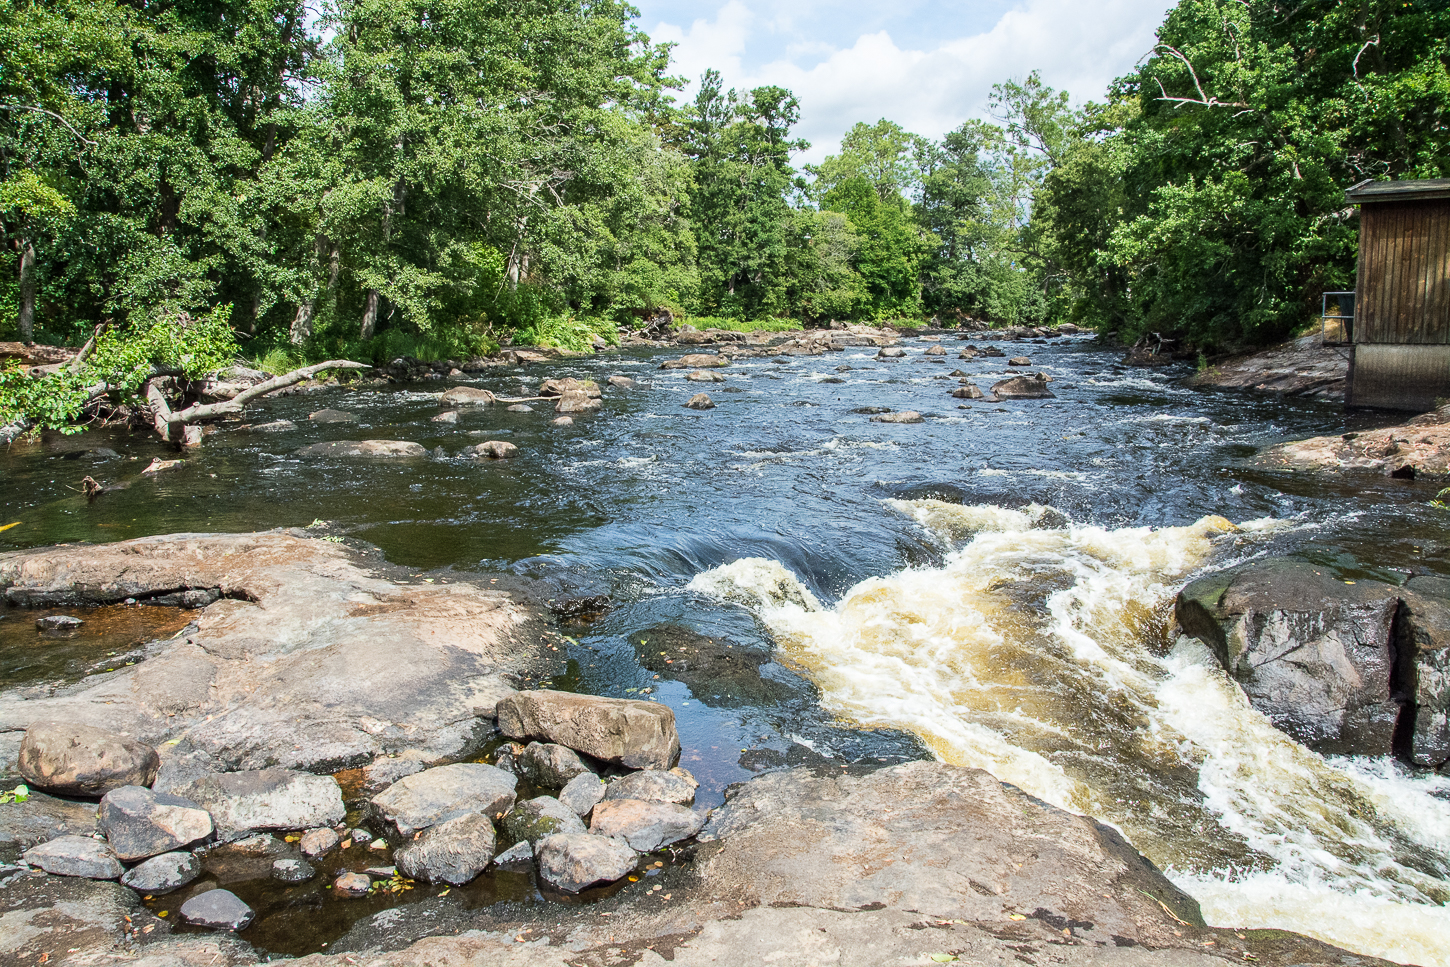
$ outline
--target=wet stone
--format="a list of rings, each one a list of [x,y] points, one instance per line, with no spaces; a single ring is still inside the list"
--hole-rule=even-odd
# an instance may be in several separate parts
[[[532,868],[534,860],[534,850],[532,844],[526,841],[522,841],[511,846],[498,854],[493,861],[495,867],[501,869],[513,869]]]
[[[519,413],[530,413],[534,412],[534,408],[526,404],[518,403],[520,404],[513,404],[507,407],[505,411]]]
[[[596,884],[616,881],[634,870],[638,854],[623,840],[608,836],[577,833],[550,836],[539,842],[535,850],[541,878],[555,888],[567,893],[578,893]]]
[[[252,909],[234,894],[226,890],[216,889],[198,895],[186,901],[181,907],[180,914],[186,922],[199,926],[215,929],[237,931],[250,924],[254,916]]]
[[[364,896],[370,892],[372,884],[371,878],[365,874],[361,873],[350,872],[337,877],[333,883],[333,890],[336,895],[353,897]]]
[[[518,803],[504,818],[503,827],[511,838],[532,843],[551,835],[563,833],[584,833],[586,829],[578,814],[555,798],[544,796]]]
[[[273,861],[271,874],[274,879],[287,884],[295,884],[304,882],[312,878],[315,874],[315,868],[305,860],[297,858],[282,858]]]
[[[901,412],[888,413],[872,417],[871,422],[895,424],[915,424],[923,422],[921,414],[915,411],[899,411]]]
[[[151,858],[129,870],[121,878],[122,884],[144,894],[163,894],[179,888],[195,880],[201,874],[201,865],[194,855],[186,852],[168,852]]]
[[[36,629],[45,630],[75,630],[85,623],[82,619],[66,615],[54,615],[37,618],[35,622]]]
[[[315,422],[322,423],[354,422],[357,418],[355,414],[345,411],[333,409],[324,409],[309,414],[308,420]]]
[[[305,856],[312,858],[325,854],[338,846],[340,839],[339,835],[333,829],[324,827],[308,830],[303,834],[298,844],[300,849]]]
[[[563,788],[559,795],[559,801],[571,809],[581,817],[586,817],[598,802],[604,798],[605,784],[594,773],[584,773],[573,778]]]
[[[70,835],[60,837],[34,847],[23,854],[24,861],[54,875],[79,877],[102,880],[116,880],[123,874],[123,867],[109,846],[91,837]]]
[[[853,409],[849,412],[853,414],[864,415],[885,414],[891,412],[890,408],[879,406],[866,406]]]
[[[439,414],[431,418],[432,422],[451,424],[456,424],[459,419],[459,412],[455,410],[450,410]]]
[[[496,840],[493,824],[488,817],[477,813],[468,813],[443,822],[426,830],[422,835],[397,851],[394,855],[397,868],[408,877],[426,882],[459,885],[468,883],[487,868],[494,856]]]
[[[518,758],[518,764],[524,775],[537,785],[549,788],[561,788],[577,776],[591,771],[576,752],[564,746],[553,743],[534,742],[529,744]]]

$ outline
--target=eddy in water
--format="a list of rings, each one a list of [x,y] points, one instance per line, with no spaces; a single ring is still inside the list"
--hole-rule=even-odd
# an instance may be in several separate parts
[[[754,557],[700,573],[691,587],[750,607],[772,633],[787,657],[815,679],[830,710],[861,725],[899,727],[917,732],[944,762],[982,768],[1054,805],[1110,822],[1200,902],[1206,919],[1217,925],[1290,929],[1370,955],[1435,967],[1450,967],[1450,796],[1450,779],[1411,775],[1389,760],[1325,758],[1296,743],[1257,712],[1203,644],[1184,637],[1170,640],[1172,597],[1190,575],[1222,556],[1223,535],[1246,537],[1284,525],[1259,521],[1239,528],[1221,517],[1206,517],[1189,526],[1109,528],[1073,524],[1057,510],[1036,506],[1015,510],[923,500],[887,500],[954,547],[942,567],[909,569],[858,583],[825,607],[782,564]]]

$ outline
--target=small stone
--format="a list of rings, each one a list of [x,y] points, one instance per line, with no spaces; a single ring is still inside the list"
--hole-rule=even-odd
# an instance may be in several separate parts
[[[898,424],[914,424],[924,422],[922,417],[917,411],[901,411],[872,417],[871,422]]]
[[[432,422],[451,424],[456,424],[459,419],[459,412],[455,410],[450,410],[441,413],[431,418]]]
[[[606,786],[594,773],[584,773],[573,778],[563,788],[559,795],[559,801],[571,809],[581,817],[587,817],[596,804],[604,798]]]
[[[99,828],[122,861],[131,862],[174,851],[210,836],[213,831],[213,822],[209,813],[190,800],[176,796],[156,793],[144,787],[132,785],[110,791],[101,800],[99,812]]]
[[[508,459],[516,456],[518,452],[518,446],[504,441],[487,441],[474,447],[469,451],[475,459]]]
[[[365,868],[364,872],[372,877],[384,879],[391,879],[399,875],[396,866],[376,866]]]
[[[1008,360],[1008,365],[1024,367],[1033,365],[1032,364],[1030,357],[1021,356],[1017,357],[1014,357]]]
[[[371,878],[363,873],[349,872],[341,875],[333,881],[333,894],[352,897],[363,896],[370,892],[372,884]]]
[[[534,412],[534,408],[525,404],[520,403],[511,405],[506,408],[507,412],[524,413],[530,413]]]
[[[496,868],[503,869],[509,869],[532,868],[534,859],[534,852],[533,847],[528,841],[521,841],[501,852],[494,858],[493,863]]]
[[[469,882],[485,869],[493,859],[496,843],[495,830],[489,817],[476,813],[467,813],[438,824],[423,832],[421,836],[395,852],[394,859],[399,870],[408,877],[426,882],[462,885]]]
[[[73,630],[78,628],[84,623],[82,619],[66,615],[54,615],[37,618],[34,625],[40,630]]]
[[[695,370],[688,373],[685,377],[687,381],[698,382],[724,382],[726,378],[722,375],[704,370]]]
[[[356,846],[367,846],[375,838],[371,832],[362,828],[354,828],[349,832],[348,836]]]
[[[629,799],[680,804],[686,804],[693,801],[697,784],[679,775],[659,770],[643,770],[622,777],[609,784],[605,792],[604,800]]]
[[[312,858],[323,855],[338,846],[340,838],[337,832],[330,828],[322,827],[306,831],[301,837],[299,844],[300,849],[305,856]]]
[[[102,880],[117,880],[124,871],[113,850],[104,843],[89,836],[67,835],[55,838],[32,848],[23,854],[24,861],[51,874]]]
[[[695,835],[704,825],[705,815],[675,804],[628,799],[606,799],[594,808],[590,828],[592,834],[621,837],[634,849],[640,852],[648,852]]]
[[[898,347],[883,347],[878,351],[877,358],[884,359],[889,359],[902,358],[906,356],[906,351]]]
[[[541,879],[563,892],[576,894],[596,884],[616,881],[631,872],[637,864],[637,854],[624,840],[608,836],[585,833],[552,835],[540,841],[535,848]]]
[[[969,374],[959,369],[949,374],[950,377],[966,378]]]
[[[355,414],[344,411],[332,409],[324,409],[309,414],[308,419],[314,422],[323,423],[351,422],[357,419]]]
[[[151,858],[129,870],[121,878],[122,884],[144,894],[161,894],[175,890],[195,880],[201,874],[201,865],[194,855],[186,852],[168,852]]]
[[[560,416],[551,421],[551,423],[556,426],[573,426],[575,421],[571,417],[565,416]]]
[[[504,817],[503,828],[511,838],[535,843],[542,838],[559,833],[584,833],[586,828],[576,812],[553,797],[538,797],[518,804]]]
[[[835,368],[835,371],[839,373],[852,371],[852,367],[848,365],[842,365]]]
[[[940,344],[929,347],[924,353],[925,356],[945,356],[946,351]]]
[[[622,389],[633,389],[637,387],[637,382],[633,379],[627,376],[621,375],[613,375],[608,378],[607,382],[610,386]]]
[[[295,884],[305,882],[315,875],[315,868],[305,860],[293,857],[277,859],[272,864],[271,874],[274,879],[287,884]]]
[[[227,890],[215,889],[195,896],[185,902],[180,909],[181,916],[186,922],[215,929],[236,931],[242,929],[252,921],[255,912],[234,894]]]
[[[868,415],[873,414],[883,414],[891,412],[890,408],[879,406],[866,406],[850,410],[854,414]]]
[[[534,742],[529,744],[518,758],[517,762],[524,775],[536,784],[549,788],[561,788],[577,776],[591,771],[574,751],[564,746],[553,743]]]
[[[704,393],[694,394],[684,406],[694,410],[706,410],[715,408],[715,405],[709,396]]]
[[[985,396],[980,389],[974,385],[966,385],[953,390],[951,396],[958,399],[981,399]]]
[[[21,743],[18,758],[18,772],[27,782],[46,791],[73,796],[101,796],[110,791],[128,785],[149,786],[154,782],[160,766],[159,757],[154,749],[111,732],[81,724],[56,721],[31,722]]]
[[[516,776],[490,765],[475,763],[457,763],[432,768],[400,780],[370,800],[371,807],[382,820],[395,826],[401,836],[410,837],[416,832],[463,813],[478,812],[491,816],[510,811],[515,801]]]

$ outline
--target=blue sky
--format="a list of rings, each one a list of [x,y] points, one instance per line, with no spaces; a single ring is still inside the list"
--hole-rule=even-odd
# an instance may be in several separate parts
[[[677,41],[675,72],[694,80],[709,66],[722,71],[727,88],[777,84],[793,89],[803,104],[799,133],[814,145],[799,161],[816,161],[835,150],[841,136],[853,123],[887,117],[918,133],[936,138],[971,117],[984,117],[991,84],[1039,69],[1048,84],[1070,91],[1076,102],[1101,97],[1109,81],[1129,70],[1152,47],[1154,33],[1171,4],[1164,0],[954,0],[897,0],[888,3],[859,0],[713,0],[700,4],[673,0],[633,0],[641,11],[640,26],[657,41]]]

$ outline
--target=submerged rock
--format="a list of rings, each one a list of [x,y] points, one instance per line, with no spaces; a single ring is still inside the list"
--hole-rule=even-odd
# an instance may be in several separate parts
[[[82,619],[67,615],[54,615],[40,617],[35,620],[35,627],[40,630],[51,631],[68,631],[77,629],[85,623]]]
[[[526,841],[514,844],[494,857],[493,864],[498,869],[511,869],[532,868],[534,859],[533,845]]]
[[[274,859],[271,869],[271,874],[274,879],[287,884],[295,884],[309,881],[315,874],[315,868],[305,860],[293,857]]]
[[[127,871],[121,878],[121,883],[143,894],[163,894],[177,889],[197,879],[201,872],[201,865],[194,855],[186,852],[168,852],[151,858]]]
[[[354,413],[333,409],[324,409],[309,414],[308,419],[313,422],[323,423],[354,422],[358,419]]]
[[[594,807],[589,832],[603,836],[615,836],[623,839],[634,849],[642,853],[652,851],[696,835],[705,824],[705,815],[675,803],[616,798],[608,798]]]
[[[366,895],[371,891],[372,881],[370,877],[364,873],[350,872],[345,872],[334,880],[332,887],[334,895],[357,897]]]
[[[676,360],[668,360],[661,364],[660,369],[698,369],[722,367],[731,365],[731,360],[728,356],[704,354],[688,354]]]
[[[915,424],[923,422],[923,418],[919,412],[909,411],[890,412],[872,417],[870,422],[894,424]]]
[[[706,410],[715,408],[715,405],[708,394],[702,393],[693,395],[683,406],[695,410]]]
[[[459,420],[460,413],[456,410],[448,410],[437,415],[431,418],[432,422],[451,424],[456,424]]]
[[[689,381],[698,382],[724,382],[726,378],[720,374],[698,369],[687,374],[685,378]]]
[[[544,837],[562,833],[582,833],[587,830],[576,811],[552,797],[544,796],[518,803],[503,819],[504,829],[511,838],[535,844]]]
[[[637,388],[637,382],[630,377],[622,375],[612,375],[607,379],[608,384],[613,387],[626,390]]]
[[[248,926],[254,917],[254,911],[229,890],[216,889],[196,895],[182,904],[179,915],[188,923],[214,929],[236,931]]]
[[[492,862],[495,850],[495,829],[488,816],[477,813],[466,813],[432,826],[420,836],[395,852],[394,860],[399,870],[408,877],[426,882],[462,885],[471,881]]]
[[[633,768],[669,768],[678,756],[680,748],[672,709],[660,704],[634,700],[615,699],[549,690],[519,691],[499,701],[496,708],[497,725],[506,737],[517,739],[538,739],[556,743],[605,761]]]
[[[314,858],[324,854],[339,846],[340,838],[336,831],[327,827],[322,827],[308,830],[301,836],[298,846],[305,857]]]
[[[210,836],[213,831],[212,817],[206,810],[190,800],[132,785],[113,790],[101,799],[99,814],[99,827],[121,861],[131,862],[182,848]]]
[[[637,864],[637,853],[622,839],[587,833],[549,835],[534,847],[541,879],[565,893],[578,893],[597,884],[616,881],[631,872]]]
[[[366,440],[362,441],[337,441],[317,443],[301,448],[296,455],[301,458],[348,458],[403,459],[426,457],[429,453],[422,445],[405,441]]]
[[[1017,376],[999,381],[990,388],[992,393],[998,400],[1056,398],[1054,394],[1047,388],[1048,379],[1041,373],[1034,376]]]
[[[54,875],[79,877],[101,880],[118,880],[124,870],[112,849],[104,843],[91,837],[66,835],[28,849],[23,855],[24,861]]]
[[[160,765],[159,757],[153,748],[106,730],[72,722],[42,720],[30,724],[21,743],[18,756],[18,771],[27,782],[39,788],[62,795],[96,797],[118,788],[131,785],[149,786],[155,781]]]
[[[493,766],[476,763],[458,763],[433,768],[402,779],[370,800],[372,808],[384,821],[393,825],[401,836],[411,837],[414,833],[466,812],[479,812],[491,817],[508,812],[514,805],[516,780],[514,776]]]

